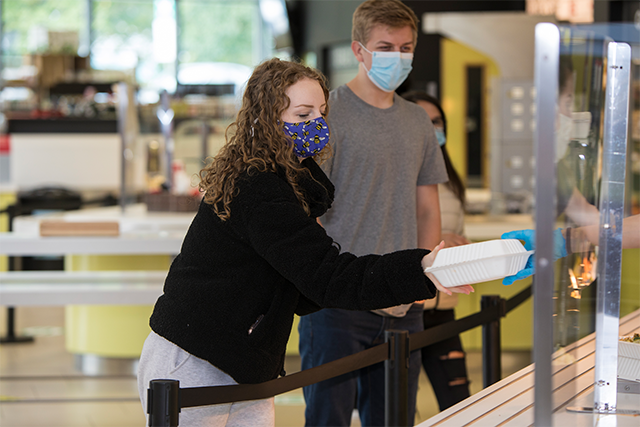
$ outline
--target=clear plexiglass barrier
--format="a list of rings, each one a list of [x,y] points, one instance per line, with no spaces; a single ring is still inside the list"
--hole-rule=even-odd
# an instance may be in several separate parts
[[[538,426],[552,426],[553,413],[568,402],[566,396],[585,392],[566,380],[592,370],[594,406],[577,409],[601,413],[616,413],[622,247],[637,245],[637,217],[624,218],[626,157],[630,112],[629,106],[631,59],[631,47],[583,28],[557,26],[545,23],[536,26],[535,65],[536,114],[535,150],[536,168],[535,211],[534,341],[535,385],[534,423]],[[567,350],[595,330],[595,363],[588,364]],[[557,393],[562,388],[576,388],[569,392]]]

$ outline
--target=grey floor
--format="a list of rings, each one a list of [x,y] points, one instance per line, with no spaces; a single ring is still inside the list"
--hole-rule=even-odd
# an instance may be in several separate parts
[[[16,310],[16,329],[19,335],[26,334],[36,336],[32,343],[0,344],[0,427],[44,426],[49,427],[91,427],[96,426],[107,427],[145,426],[145,418],[138,397],[135,377],[122,371],[102,376],[86,376],[76,366],[76,358],[64,350],[64,310],[57,307],[21,307]],[[300,389],[276,397],[276,425],[280,427],[304,426],[304,403]],[[416,424],[438,413],[436,401],[426,376],[422,372],[419,391]],[[515,372],[530,363],[530,352],[503,352],[502,363],[503,377]],[[480,352],[469,352],[467,360],[472,394],[482,389],[482,375],[481,356]],[[299,371],[299,358],[291,355],[287,360],[286,372]],[[6,329],[6,308],[1,308],[0,313],[0,332],[4,337]],[[352,426],[360,426],[355,412]]]

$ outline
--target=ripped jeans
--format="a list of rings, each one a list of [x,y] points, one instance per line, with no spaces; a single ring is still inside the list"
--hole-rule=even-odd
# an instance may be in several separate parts
[[[441,412],[470,396],[469,383],[466,366],[465,356],[459,336],[456,336],[423,348],[422,349],[422,363],[436,396]],[[428,310],[423,312],[424,330],[447,322],[455,320],[454,310]]]

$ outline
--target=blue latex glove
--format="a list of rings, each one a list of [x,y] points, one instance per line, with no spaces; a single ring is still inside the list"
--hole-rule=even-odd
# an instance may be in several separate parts
[[[535,230],[526,229],[528,230],[519,230],[505,233],[500,237],[503,239],[515,239],[522,240],[526,250],[535,250]],[[535,267],[533,261],[534,258],[533,253],[528,259],[524,268],[514,275],[505,277],[503,280],[503,285],[510,285],[517,280],[520,280],[535,274]],[[560,228],[559,228],[554,231],[554,261],[567,255],[565,239]]]

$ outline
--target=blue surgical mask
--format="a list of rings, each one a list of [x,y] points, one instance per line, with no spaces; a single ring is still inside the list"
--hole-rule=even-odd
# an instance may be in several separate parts
[[[372,64],[370,70],[365,69],[370,80],[380,89],[387,92],[393,92],[403,83],[412,69],[412,65],[413,53],[389,52],[369,51],[360,43],[363,49],[372,55]]]
[[[446,136],[444,132],[444,130],[435,128],[435,133],[439,146],[444,146],[446,142]]]
[[[292,123],[284,122],[284,130],[286,135],[290,136],[293,142],[293,150],[298,157],[304,158],[313,156],[320,152],[325,147],[329,141],[329,129],[327,124],[323,117],[318,118],[301,122]]]

